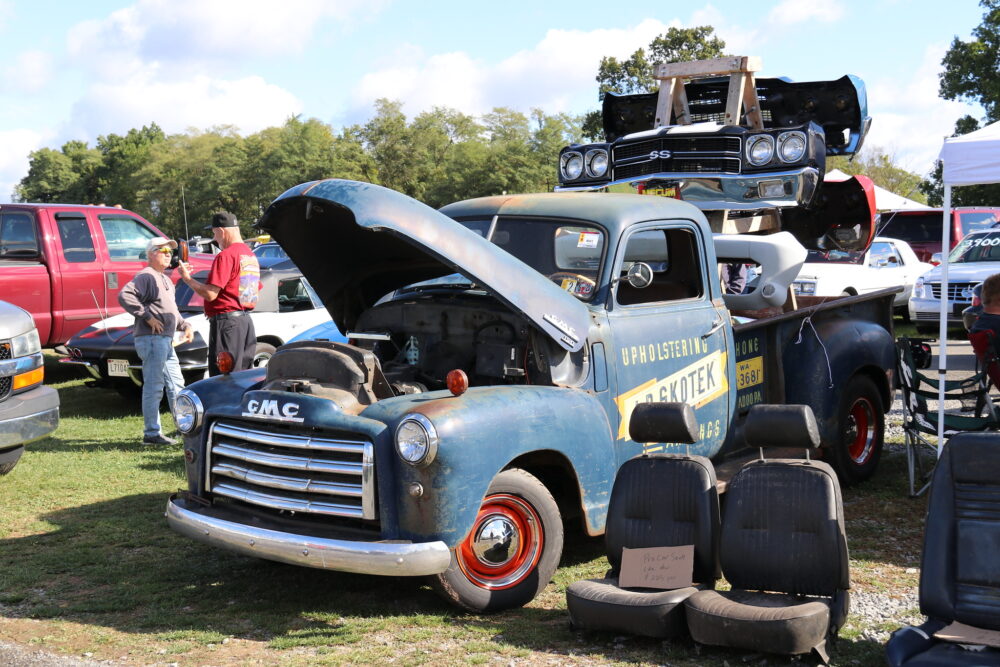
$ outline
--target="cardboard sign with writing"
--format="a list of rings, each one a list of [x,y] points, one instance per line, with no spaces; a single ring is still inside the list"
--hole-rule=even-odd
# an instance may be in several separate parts
[[[958,622],[954,622],[935,633],[934,636],[949,642],[965,644],[990,646],[996,648],[1000,648],[1000,631],[986,629],[969,626]]]
[[[639,587],[663,589],[673,589],[686,587],[692,585],[694,545],[686,545],[675,547],[659,547],[632,549],[623,549],[619,583],[621,587]]]

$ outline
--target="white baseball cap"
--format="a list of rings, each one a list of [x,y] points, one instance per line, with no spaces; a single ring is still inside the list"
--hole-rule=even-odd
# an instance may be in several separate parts
[[[177,243],[172,239],[160,237],[154,237],[149,240],[146,249],[147,254],[166,245],[172,249],[177,249]]]

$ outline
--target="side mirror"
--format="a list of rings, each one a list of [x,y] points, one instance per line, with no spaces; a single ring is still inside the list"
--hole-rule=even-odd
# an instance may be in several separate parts
[[[644,262],[635,262],[629,269],[626,275],[625,279],[628,284],[634,288],[640,289],[648,287],[653,282],[653,272],[651,266]]]
[[[935,266],[937,266],[941,264],[943,260],[943,255],[940,251],[936,253],[933,253],[930,259],[930,263]]]
[[[876,257],[870,262],[870,266],[877,268],[882,268],[888,266],[889,262],[885,257]]]

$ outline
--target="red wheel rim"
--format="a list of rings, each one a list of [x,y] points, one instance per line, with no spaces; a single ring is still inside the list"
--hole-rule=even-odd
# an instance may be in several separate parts
[[[877,432],[874,407],[867,398],[858,398],[850,409],[845,437],[848,443],[848,453],[852,461],[858,465],[863,465],[869,461],[874,451]]]
[[[485,499],[470,533],[456,549],[457,564],[470,582],[483,589],[500,590],[516,586],[529,576],[539,561],[544,545],[544,537],[541,521],[535,509],[523,499],[509,494],[494,494]]]

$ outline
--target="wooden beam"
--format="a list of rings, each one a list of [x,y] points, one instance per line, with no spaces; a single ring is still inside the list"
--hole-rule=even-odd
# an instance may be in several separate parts
[[[726,109],[723,125],[741,125],[741,108],[744,98],[744,88],[746,83],[746,79],[742,73],[733,72],[730,76]]]
[[[746,114],[747,126],[758,131],[763,130],[763,120],[760,108],[760,102],[756,90],[755,76],[752,72],[748,72],[741,76],[745,81],[742,93],[743,106]]]
[[[709,60],[669,63],[662,63],[656,66],[654,78],[661,79],[667,79],[673,77],[700,77],[722,75],[727,75],[733,72],[755,72],[761,70],[761,61],[759,57],[741,56],[731,56]]]

